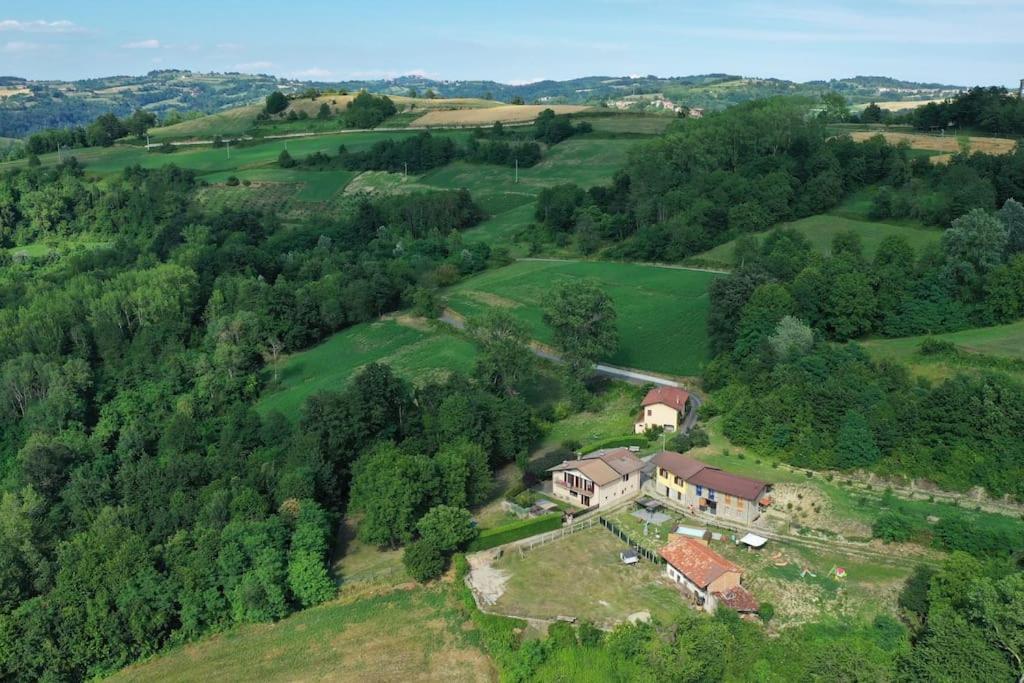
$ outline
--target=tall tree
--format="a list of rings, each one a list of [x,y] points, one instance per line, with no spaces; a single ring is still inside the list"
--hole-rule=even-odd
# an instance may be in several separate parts
[[[616,312],[612,301],[595,280],[564,280],[555,284],[545,306],[543,318],[545,323],[552,328],[555,345],[561,352],[572,374],[581,380],[589,373],[591,365],[598,360],[612,355],[618,349],[619,339],[616,323]]]

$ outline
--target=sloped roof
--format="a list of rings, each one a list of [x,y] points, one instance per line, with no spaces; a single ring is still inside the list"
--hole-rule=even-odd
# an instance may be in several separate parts
[[[628,474],[639,471],[643,468],[643,462],[624,448],[598,451],[577,460],[567,460],[547,471],[561,471],[575,469],[599,486],[603,486],[613,482]]]
[[[754,612],[758,610],[759,606],[759,602],[751,593],[741,586],[736,586],[723,591],[713,593],[722,604],[739,612]]]
[[[642,406],[646,406],[656,404],[665,404],[679,411],[684,411],[689,395],[685,390],[675,387],[656,387],[647,393],[642,402]]]
[[[691,477],[702,470],[708,467],[706,464],[676,452],[668,451],[661,451],[652,458],[652,462],[656,465],[685,480]]]
[[[704,468],[688,479],[690,483],[712,489],[717,492],[737,496],[747,500],[755,500],[767,484],[766,482],[728,473],[714,468]]]
[[[663,558],[696,585],[703,589],[719,577],[728,572],[743,572],[738,566],[716,553],[701,541],[686,537],[677,537],[661,549],[660,553]]]

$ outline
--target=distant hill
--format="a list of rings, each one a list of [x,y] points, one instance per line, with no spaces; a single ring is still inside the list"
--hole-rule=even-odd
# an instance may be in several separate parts
[[[902,81],[885,77],[868,76],[801,83],[779,79],[746,77],[721,73],[664,78],[651,75],[621,77],[591,76],[563,81],[550,80],[514,85],[485,80],[437,80],[410,75],[393,79],[332,82],[306,82],[272,76],[235,73],[209,74],[178,70],[158,70],[139,76],[116,76],[75,81],[33,81],[11,76],[0,77],[0,137],[23,137],[40,129],[84,124],[109,110],[123,117],[140,106],[164,117],[169,111],[211,113],[257,101],[273,91],[298,92],[309,88],[359,90],[402,96],[414,90],[422,96],[429,90],[445,98],[483,97],[508,102],[518,97],[526,102],[584,104],[618,101],[628,103],[626,98],[658,94],[685,106],[717,109],[750,99],[776,95],[802,95],[816,97],[827,90],[841,93],[855,104],[877,99],[889,101],[932,99],[949,96],[960,90],[960,86]]]

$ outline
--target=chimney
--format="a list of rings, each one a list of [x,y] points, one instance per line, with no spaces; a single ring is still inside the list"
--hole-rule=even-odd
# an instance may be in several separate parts
[[[1021,80],[1020,78],[1020,83],[1018,91],[1018,98],[1020,99],[1024,99],[1024,78],[1022,78]]]

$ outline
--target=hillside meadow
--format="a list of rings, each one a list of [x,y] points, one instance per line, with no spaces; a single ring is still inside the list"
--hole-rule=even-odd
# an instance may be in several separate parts
[[[506,308],[528,326],[534,338],[547,345],[552,342],[550,329],[543,323],[543,304],[553,285],[560,281],[587,278],[597,280],[612,299],[617,313],[620,338],[620,349],[605,361],[617,365],[680,376],[697,375],[709,358],[706,324],[709,304],[708,287],[715,274],[695,270],[622,263],[570,261],[520,261],[511,265],[484,273],[456,285],[445,292],[448,306],[463,316],[479,315],[492,306]]]
[[[466,339],[427,327],[414,327],[391,320],[360,324],[337,333],[316,346],[281,359],[276,367],[268,368],[271,376],[276,372],[278,381],[272,382],[255,407],[262,415],[276,410],[291,418],[297,418],[305,400],[314,393],[326,390],[340,391],[364,365],[375,362],[387,364],[400,376],[417,383],[441,378],[452,371],[467,373],[471,370],[476,354],[475,346]]]
[[[815,251],[822,255],[830,253],[833,239],[844,232],[852,231],[860,237],[865,256],[869,259],[873,257],[882,241],[891,236],[903,237],[918,252],[930,245],[938,243],[942,234],[941,230],[922,227],[916,227],[849,218],[832,214],[821,214],[782,224],[775,227],[795,230],[807,238]],[[734,259],[736,240],[731,240],[694,257],[692,261],[714,264],[735,265]],[[750,234],[763,239],[771,231],[762,231]]]

